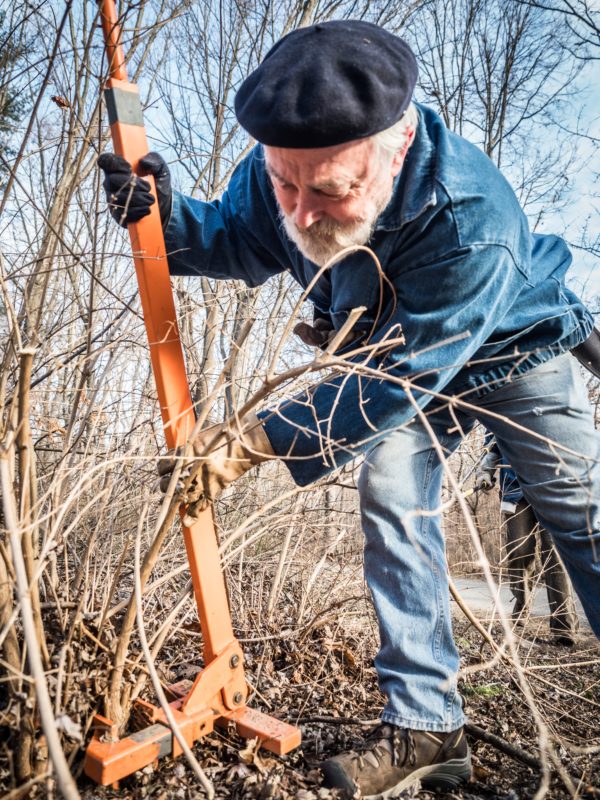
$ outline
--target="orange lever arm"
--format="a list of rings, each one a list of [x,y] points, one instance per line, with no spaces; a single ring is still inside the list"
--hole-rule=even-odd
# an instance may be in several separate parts
[[[246,738],[258,738],[264,747],[278,754],[286,753],[300,744],[300,729],[246,706],[248,689],[243,666],[243,652],[234,636],[212,512],[209,508],[191,527],[182,527],[203,637],[204,667],[190,687],[176,687],[176,698],[171,704],[176,710],[179,727],[190,743],[211,732],[216,723],[235,722],[238,733]],[[178,330],[159,209],[156,202],[147,217],[128,226],[159,401],[168,447],[184,444],[191,433],[195,421]],[[137,171],[140,159],[148,150],[138,89],[127,78],[118,22],[114,0],[99,0],[110,74],[105,91],[114,150],[132,164],[133,170]],[[150,726],[121,740],[105,739],[106,730],[114,737],[115,723],[102,717],[95,717],[100,733],[95,733],[86,753],[85,773],[101,784],[112,783],[168,753],[179,755],[179,748],[165,724],[164,712],[148,703],[143,703],[145,710],[151,712]],[[148,178],[154,191],[154,180]]]
[[[178,332],[175,307],[168,268],[165,244],[158,207],[156,202],[151,208],[151,213],[138,222],[128,225],[154,375],[167,444],[170,449],[185,444],[192,431],[195,421],[182,348]],[[184,527],[183,531],[204,641],[205,665],[234,641],[226,589],[221,569],[212,511],[208,508],[191,528]],[[119,25],[114,0],[99,0],[110,77],[106,83],[105,96],[115,153],[124,157],[137,172],[139,159],[148,153],[148,148],[138,87],[127,80]],[[149,175],[148,179],[155,193],[154,179]]]

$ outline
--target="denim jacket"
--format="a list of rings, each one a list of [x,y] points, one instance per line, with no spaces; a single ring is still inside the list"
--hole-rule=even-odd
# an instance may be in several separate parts
[[[436,112],[418,105],[419,122],[414,142],[394,183],[392,200],[379,217],[370,244],[382,266],[383,278],[368,255],[360,252],[345,259],[320,278],[309,294],[319,316],[329,317],[338,330],[353,307],[368,307],[357,326],[374,351],[350,357],[364,372],[335,374],[283,404],[260,414],[276,455],[285,459],[295,481],[304,486],[358,455],[415,416],[414,401],[422,408],[438,393],[476,397],[583,342],[592,331],[592,318],[579,299],[565,287],[564,277],[572,257],[564,241],[556,236],[532,235],[512,189],[488,157],[475,146],[447,129]],[[262,147],[258,144],[236,169],[221,200],[206,203],[175,193],[172,216],[165,232],[171,274],[241,279],[252,287],[287,269],[305,289],[318,270],[287,237],[279,221],[277,204],[266,172]],[[386,338],[397,338],[401,329],[406,344],[384,347]],[[400,384],[405,379],[411,379],[411,399]]]

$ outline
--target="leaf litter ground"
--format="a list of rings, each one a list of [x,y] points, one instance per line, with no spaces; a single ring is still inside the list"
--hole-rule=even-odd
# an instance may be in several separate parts
[[[321,786],[318,762],[350,747],[374,724],[384,701],[377,687],[373,658],[378,644],[371,613],[365,611],[362,625],[355,624],[362,615],[356,615],[349,631],[335,620],[315,625],[301,636],[245,642],[248,680],[257,689],[251,705],[302,727],[303,745],[282,759],[256,748],[256,742],[239,739],[233,732],[218,732],[197,744],[194,752],[214,785],[217,797],[229,800],[325,800],[337,796]],[[560,647],[545,637],[538,620],[517,629],[520,661],[525,666],[539,712],[553,737],[554,748],[566,772],[571,776],[577,797],[599,798],[600,790],[600,645],[589,632],[580,635],[574,648]],[[454,628],[465,677],[459,682],[469,721],[533,756],[539,756],[537,732],[512,668],[492,659],[491,651],[478,632],[457,611]],[[476,800],[524,800],[534,797],[542,779],[539,772],[478,739],[471,738],[474,769],[473,781],[460,791],[435,795],[415,791],[405,797]],[[79,782],[84,800],[107,800],[112,797],[155,800],[204,797],[184,759],[166,759],[123,781],[118,791],[92,786],[83,776]],[[159,663],[166,683],[193,676],[199,667],[198,639],[182,632],[165,648]],[[546,796],[555,800],[572,796],[554,770]],[[489,629],[497,642],[503,638],[499,627]]]

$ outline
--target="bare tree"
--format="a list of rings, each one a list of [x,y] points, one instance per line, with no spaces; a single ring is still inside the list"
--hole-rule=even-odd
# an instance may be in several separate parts
[[[573,37],[573,44],[570,50],[574,57],[583,61],[600,58],[597,51],[600,47],[600,11],[595,3],[589,0],[554,0],[535,2],[531,0],[517,0],[517,2],[552,13],[556,13],[558,20],[564,21]]]

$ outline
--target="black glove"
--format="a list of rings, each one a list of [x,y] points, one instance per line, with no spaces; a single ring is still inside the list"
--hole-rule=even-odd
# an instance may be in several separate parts
[[[295,325],[293,331],[302,341],[305,344],[325,350],[336,335],[337,332],[330,322],[323,318],[319,317],[314,320],[313,326],[305,322],[300,322]],[[338,345],[337,350],[341,350],[362,336],[362,331],[351,330]]]
[[[477,491],[481,490],[487,492],[491,490],[495,485],[496,482],[494,472],[486,469],[476,472],[475,484],[474,489]]]
[[[303,343],[309,346],[325,349],[335,332],[333,325],[322,318],[316,318],[313,326],[305,322],[300,322],[295,325],[293,332],[301,339]]]
[[[155,199],[150,190],[150,184],[133,173],[131,166],[123,157],[104,152],[98,159],[98,164],[105,174],[103,183],[111,215],[124,228],[129,223],[138,221],[149,214]],[[161,222],[164,228],[170,217],[172,202],[172,193],[170,172],[164,159],[158,153],[149,153],[139,161],[140,172],[144,175],[153,175],[155,179]]]

